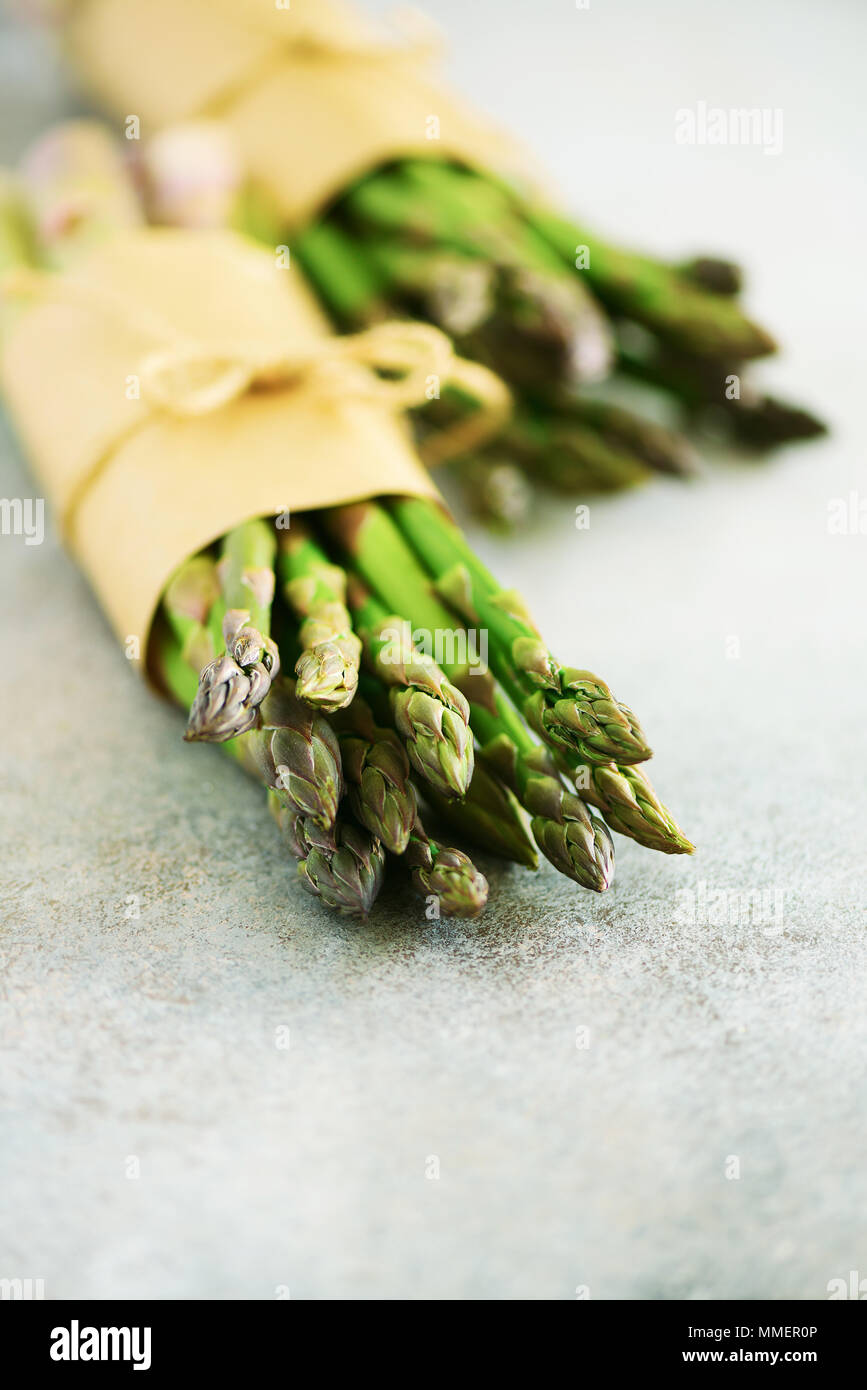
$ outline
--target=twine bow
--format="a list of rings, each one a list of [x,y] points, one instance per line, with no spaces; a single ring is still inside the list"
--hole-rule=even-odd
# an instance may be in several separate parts
[[[282,349],[250,343],[212,344],[172,339],[172,327],[139,306],[134,309],[124,297],[75,279],[22,268],[0,279],[3,296],[35,295],[97,307],[135,327],[145,336],[161,338],[166,345],[147,351],[137,366],[141,399],[153,409],[185,418],[206,416],[259,389],[295,391],[337,404],[350,399],[369,401],[395,414],[422,406],[439,397],[442,386],[453,385],[476,402],[476,409],[470,414],[429,434],[418,450],[428,467],[469,452],[496,434],[511,414],[511,394],[500,378],[484,366],[458,357],[448,336],[430,324],[389,321],[360,333]]]

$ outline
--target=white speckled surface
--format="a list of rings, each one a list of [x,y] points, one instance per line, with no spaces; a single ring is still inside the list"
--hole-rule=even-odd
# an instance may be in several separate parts
[[[465,40],[452,59],[454,75],[540,149],[571,200],[613,231],[668,251],[729,250],[750,266],[753,306],[791,348],[766,376],[829,415],[833,438],[755,466],[721,458],[691,487],[665,485],[593,506],[591,530],[576,532],[570,504],[547,503],[527,535],[478,545],[525,593],[555,649],[605,673],[652,733],[658,786],[701,848],[694,861],[664,859],[619,840],[617,885],[601,900],[582,895],[550,871],[491,870],[494,902],[479,925],[432,924],[395,888],[364,932],[338,924],[291,887],[259,795],[215,750],[182,746],[177,716],[136,686],[83,582],[50,535],[40,548],[2,536],[2,797],[0,1277],[44,1278],[47,1296],[270,1297],[283,1285],[296,1297],[571,1297],[585,1284],[593,1297],[824,1297],[828,1279],[867,1267],[865,1111],[865,534],[829,535],[828,500],[866,490],[863,374],[863,143],[855,126],[866,13],[858,4],[658,5],[438,3],[428,7]],[[44,50],[2,30],[3,158],[14,158],[32,132],[68,106]],[[784,108],[785,152],[675,147],[672,111],[697,102]],[[781,892],[783,924],[686,922],[683,892],[702,882],[710,893]],[[33,493],[15,445],[3,436],[0,489],[7,497]]]

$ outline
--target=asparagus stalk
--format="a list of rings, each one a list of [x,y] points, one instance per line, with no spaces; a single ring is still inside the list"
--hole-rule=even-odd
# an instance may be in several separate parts
[[[256,711],[256,726],[220,743],[252,774],[295,812],[309,818],[325,829],[333,828],[344,786],[342,765],[337,737],[324,718],[297,699],[292,681],[283,678],[273,682],[267,695]],[[191,619],[189,598],[193,587],[183,566],[164,594],[161,612],[166,620],[165,632],[156,631],[154,641],[158,666],[169,693],[188,702],[201,691],[200,659],[206,589],[203,583],[198,586],[199,608]],[[205,574],[204,567],[195,567],[192,573]]]
[[[528,833],[528,819],[514,795],[504,783],[483,765],[476,763],[466,796],[461,800],[443,796],[429,781],[422,782],[422,798],[434,811],[438,819],[446,823],[462,837],[490,853],[535,870],[538,866],[538,857]],[[369,673],[363,673],[361,679],[365,699],[382,722],[391,721],[393,717],[386,687]]]
[[[190,741],[226,741],[256,727],[258,710],[280,669],[279,650],[269,635],[271,605],[273,600],[276,541],[273,528],[264,520],[254,519],[232,529],[221,541],[221,559],[217,568],[221,594],[211,608],[210,625],[217,646],[217,633],[227,649],[202,670],[197,694],[191,708],[185,737]]]
[[[464,838],[490,853],[535,870],[538,866],[538,858],[527,830],[528,819],[514,795],[504,783],[482,764],[474,764],[473,776],[463,801],[444,797],[428,781],[422,782],[422,795],[437,817]],[[365,699],[381,722],[391,722],[392,714],[386,687],[367,673],[362,673],[361,684]]]
[[[367,918],[384,879],[385,855],[380,840],[345,817],[338,817],[338,805],[343,788],[342,764],[337,739],[324,718],[302,704],[293,694],[291,681],[276,681],[259,711],[260,727],[223,746],[268,788],[269,805],[298,864],[298,876],[303,887],[327,906],[349,916]],[[183,646],[173,621],[155,633],[156,666],[168,691],[183,707],[188,705],[197,685],[193,645]],[[190,586],[169,586],[163,608],[168,616],[173,597],[188,595]],[[204,617],[201,606],[196,618]]]
[[[741,267],[732,261],[711,256],[703,255],[689,259],[674,266],[675,272],[711,293],[728,296],[737,295],[742,291],[744,278]]]
[[[300,698],[325,712],[337,711],[351,702],[357,688],[362,644],[352,629],[352,621],[346,605],[346,577],[342,570],[331,564],[309,527],[296,517],[291,528],[281,531],[278,552],[278,570],[284,596],[302,621],[299,637],[303,650],[296,663],[297,693]]]
[[[163,608],[180,645],[182,658],[196,675],[215,659],[214,641],[209,622],[211,611],[219,599],[220,587],[217,565],[211,554],[200,554],[192,557],[182,564],[167,586],[163,599]]]
[[[646,326],[663,342],[680,351],[700,357],[729,357],[735,360],[756,358],[776,351],[776,344],[768,332],[749,320],[732,297],[703,289],[700,283],[655,259],[610,246],[587,230],[546,208],[530,207],[527,215],[569,265],[573,264],[578,246],[588,246],[590,253],[587,267],[580,272],[608,311]]]
[[[720,359],[694,359],[668,351],[636,351],[625,339],[620,346],[620,362],[627,374],[666,391],[677,399],[700,422],[706,419],[716,419],[740,442],[754,448],[765,449],[801,439],[815,438],[827,432],[825,424],[807,410],[757,391],[742,379],[742,364]],[[739,379],[738,395],[733,396],[728,389],[733,376]]]
[[[731,266],[724,271],[716,261],[712,270],[707,258],[688,267],[686,274],[657,260],[614,248],[550,209],[518,199],[512,190],[488,176],[439,161],[416,161],[362,182],[346,201],[356,210],[361,202],[363,214],[381,230],[403,228],[422,240],[435,235],[469,254],[485,255],[496,262],[503,254],[503,244],[522,247],[522,263],[540,264],[534,253],[543,242],[571,267],[578,247],[587,245],[591,253],[585,270],[586,282],[610,312],[626,316],[652,329],[664,341],[696,355],[728,355],[738,358],[762,356],[776,348],[767,332],[748,320],[730,295],[702,288],[707,278],[716,275],[728,284],[733,277]],[[429,197],[413,202],[413,189]]]
[[[603,892],[613,877],[613,851],[606,827],[593,817],[578,797],[566,791],[555,775],[549,775],[545,784],[520,776],[505,779],[530,817],[532,834],[539,848],[559,870],[583,886]],[[380,575],[380,581],[390,585],[391,564],[397,564],[402,594],[415,623],[426,628],[429,635],[447,632],[451,615],[426,591],[427,580],[412,552],[406,550],[389,517],[379,518],[380,509],[367,503],[329,513],[329,524],[337,536],[342,536],[346,545],[356,544],[355,560],[367,566],[366,579],[374,580],[373,557],[384,553],[389,558]],[[476,732],[485,715],[483,699],[498,698],[463,666],[447,662],[445,667],[455,681],[462,681],[465,692],[470,691],[474,681],[479,681],[479,696],[472,708],[472,726]],[[515,716],[519,737],[526,741],[529,737]],[[371,528],[367,540],[356,541],[367,525]]]
[[[423,789],[423,797],[438,819],[446,824],[451,832],[491,854],[533,870],[538,868],[538,856],[527,829],[529,820],[515,795],[493,771],[477,760],[471,785],[464,801],[446,800],[428,784]]]
[[[640,727],[628,707],[618,704],[603,681],[585,670],[561,667],[549,653],[517,595],[502,591],[439,506],[420,498],[393,501],[390,513],[370,502],[328,512],[329,524],[362,575],[387,605],[409,594],[409,576],[419,575],[419,556],[436,580],[436,589],[465,620],[487,632],[491,668],[505,690],[547,742],[573,750],[589,762],[639,762],[651,756]],[[451,617],[428,591],[431,578],[413,579],[411,616],[414,625],[433,635],[450,631]]]
[[[650,471],[645,461],[620,442],[605,437],[574,414],[526,406],[517,409],[513,418],[505,427],[500,443],[510,456],[521,464],[528,476],[544,487],[562,493],[581,494],[587,491],[606,491],[639,485],[649,479]]]
[[[619,766],[615,764],[582,764],[577,756],[560,749],[553,753],[536,743],[510,704],[498,694],[492,707],[472,706],[472,727],[482,746],[477,771],[492,767],[506,784],[523,789],[522,804],[536,814],[550,804],[556,806],[559,793],[538,778],[553,778],[558,784],[561,773],[573,782],[582,802],[588,802],[601,811],[609,827],[646,847],[668,853],[691,853],[694,848],[655,794],[644,766]],[[556,831],[549,830],[549,843],[556,841]],[[556,809],[552,819],[559,820]]]
[[[259,726],[238,740],[239,756],[245,767],[279,795],[292,809],[325,829],[333,828],[344,786],[342,761],[337,737],[327,720],[298,699],[292,681],[284,678],[274,682],[259,711]]]
[[[585,273],[589,284],[612,315],[627,318],[651,330],[666,349],[666,359],[640,374],[691,404],[722,401],[733,434],[743,443],[762,448],[824,433],[824,425],[807,411],[747,389],[736,399],[724,398],[721,384],[728,371],[721,364],[761,356],[777,350],[769,333],[746,318],[735,301],[744,279],[739,266],[716,257],[700,256],[676,266],[610,246],[547,209],[532,205],[524,209],[532,224],[571,265],[578,246],[587,246],[591,252]],[[473,171],[437,166],[437,178],[460,183],[463,200],[473,199],[492,222],[513,214],[515,199],[512,191]],[[621,352],[621,362],[638,375],[637,365]],[[709,369],[714,384],[710,396],[703,385]]]
[[[487,881],[468,856],[462,850],[443,846],[428,835],[417,813],[410,835],[404,859],[411,870],[411,881],[417,893],[423,897],[436,896],[441,911],[447,916],[475,919],[486,906],[489,890]]]
[[[643,766],[620,767],[615,765],[572,765],[567,769],[581,793],[582,798],[598,808],[611,829],[634,840],[645,847],[669,854],[694,853],[694,847],[677,824],[672,815],[657,797]]]
[[[461,341],[471,329],[477,354],[517,384],[532,385],[556,379],[568,385],[605,375],[611,359],[610,335],[601,313],[580,282],[566,274],[545,243],[529,227],[506,215],[494,221],[480,214],[445,164],[418,160],[376,171],[348,190],[340,209],[351,227],[365,238],[368,256],[380,278],[416,303],[423,302],[427,313]],[[479,296],[468,279],[456,300],[454,274],[462,258],[488,258],[492,276],[489,295]],[[466,316],[467,294],[482,309],[473,319]],[[425,255],[412,257],[413,247],[421,247]],[[440,276],[444,276],[444,294],[440,294]]]
[[[322,901],[328,907],[350,917],[367,918],[382,886],[385,874],[385,852],[379,840],[346,818],[340,818],[331,829],[325,830],[316,821],[304,816],[272,796],[270,804],[288,847],[298,861],[298,878],[305,890]]]
[[[371,670],[389,688],[392,712],[397,731],[404,741],[410,761],[420,776],[446,797],[465,797],[473,772],[474,758],[472,736],[469,729],[469,706],[463,694],[447,678],[435,661],[413,644],[411,625],[401,616],[392,614],[364,585],[355,581],[349,585],[349,601],[364,644],[365,656]],[[335,536],[349,540],[353,509],[341,508],[323,514],[326,526]]]
[[[323,717],[297,698],[294,685],[287,677],[275,680],[256,711],[254,725],[230,739],[220,740],[227,751],[295,813],[314,820],[322,829],[332,829],[345,784],[337,736]],[[176,698],[200,698],[202,676],[214,663],[201,664],[204,641],[210,640],[214,587],[213,561],[201,556],[187,562],[168,585],[160,608],[165,630],[155,634],[154,643],[166,688]]]
[[[532,818],[531,827],[536,843],[555,868],[581,886],[600,893],[609,887],[614,875],[614,848],[606,825],[588,809],[583,800],[563,786],[546,751],[534,743],[522,728],[519,738],[498,732],[499,721],[486,710],[474,710],[474,730],[485,745],[481,753],[486,762],[515,793]]]
[[[307,793],[296,777],[275,786],[271,764],[288,750],[278,739],[263,758],[249,751],[250,741],[257,736],[248,734],[235,742],[222,745],[225,751],[235,755],[269,787],[269,805],[283,833],[285,842],[298,864],[298,876],[303,887],[327,906],[348,916],[367,918],[384,879],[385,857],[381,842],[348,820],[336,817],[336,798],[333,798],[333,812]],[[167,691],[183,709],[188,706],[197,686],[196,674],[184,654],[180,642],[167,623],[158,623],[154,634],[153,653],[156,668]],[[312,759],[322,769],[336,753],[336,742],[331,734],[330,747],[319,749]],[[340,763],[333,761],[320,786],[335,793],[334,775]],[[321,717],[306,709],[305,714],[317,723],[321,732],[328,729]],[[305,791],[301,802],[287,794],[287,786]],[[279,684],[272,688],[272,701],[277,699]],[[263,778],[262,770],[265,763],[268,768]],[[289,754],[297,754],[297,745]]]
[[[342,228],[335,217],[308,224],[294,239],[295,252],[308,277],[316,286],[323,301],[340,325],[347,328],[361,328],[389,316],[385,277],[379,273],[373,258],[362,253],[354,238]]]
[[[681,435],[611,402],[588,398],[580,398],[565,404],[553,417],[555,439],[570,439],[569,430],[578,427],[585,431],[589,430],[610,449],[635,460],[646,469],[675,476],[687,477],[695,473],[698,462],[694,449]]]
[[[349,804],[355,818],[393,854],[400,855],[406,850],[417,814],[417,800],[415,790],[410,781],[410,764],[403,745],[394,730],[376,725],[371,708],[361,699],[356,699],[350,708],[342,712],[333,722],[339,741]]]

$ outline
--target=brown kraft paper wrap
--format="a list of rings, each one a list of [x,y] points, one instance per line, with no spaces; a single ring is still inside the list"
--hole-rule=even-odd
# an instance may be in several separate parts
[[[517,146],[464,106],[430,73],[431,45],[385,43],[363,15],[335,0],[293,0],[286,8],[270,0],[71,0],[65,35],[67,49],[82,81],[99,102],[122,119],[138,115],[144,139],[161,127],[198,116],[222,118],[232,131],[249,177],[263,188],[289,228],[306,223],[356,178],[382,163],[403,157],[449,158],[531,179],[530,162]]]
[[[273,256],[232,233],[146,229],[127,234],[99,249],[74,276],[39,276],[3,287],[19,304],[0,357],[0,384],[20,439],[56,513],[67,544],[87,575],[121,641],[136,637],[142,657],[161,592],[179,563],[252,516],[329,506],[380,494],[438,495],[412,444],[401,407],[423,400],[425,370],[449,372],[441,337],[421,337],[418,325],[388,325],[350,339],[334,338],[296,273],[278,267]],[[383,381],[374,367],[392,367],[402,358],[416,383]]]

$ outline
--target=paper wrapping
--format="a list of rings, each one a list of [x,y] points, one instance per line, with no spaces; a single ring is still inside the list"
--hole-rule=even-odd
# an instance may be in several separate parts
[[[454,97],[432,73],[429,43],[388,44],[357,11],[335,0],[294,0],[285,8],[270,0],[72,0],[65,32],[67,48],[83,82],[99,102],[120,117],[139,116],[143,138],[168,124],[197,117],[220,117],[230,127],[249,177],[263,188],[289,229],[307,222],[354,180],[381,163],[403,157],[450,158],[532,180],[529,162],[516,146]]]
[[[236,345],[253,344],[263,360],[325,352],[330,329],[295,273],[278,267],[273,256],[233,233],[143,229],[129,233],[102,247],[73,276],[60,277],[59,293],[37,289],[14,317],[0,357],[0,381],[13,422],[58,518],[68,545],[84,569],[121,641],[134,637],[144,659],[152,620],[166,583],[180,563],[236,525],[255,516],[335,505],[380,494],[438,495],[413,448],[405,420],[362,392],[314,389],[303,378],[243,392],[199,416],[176,415],[135,394],[144,366],[155,351],[210,347],[218,360]]]

